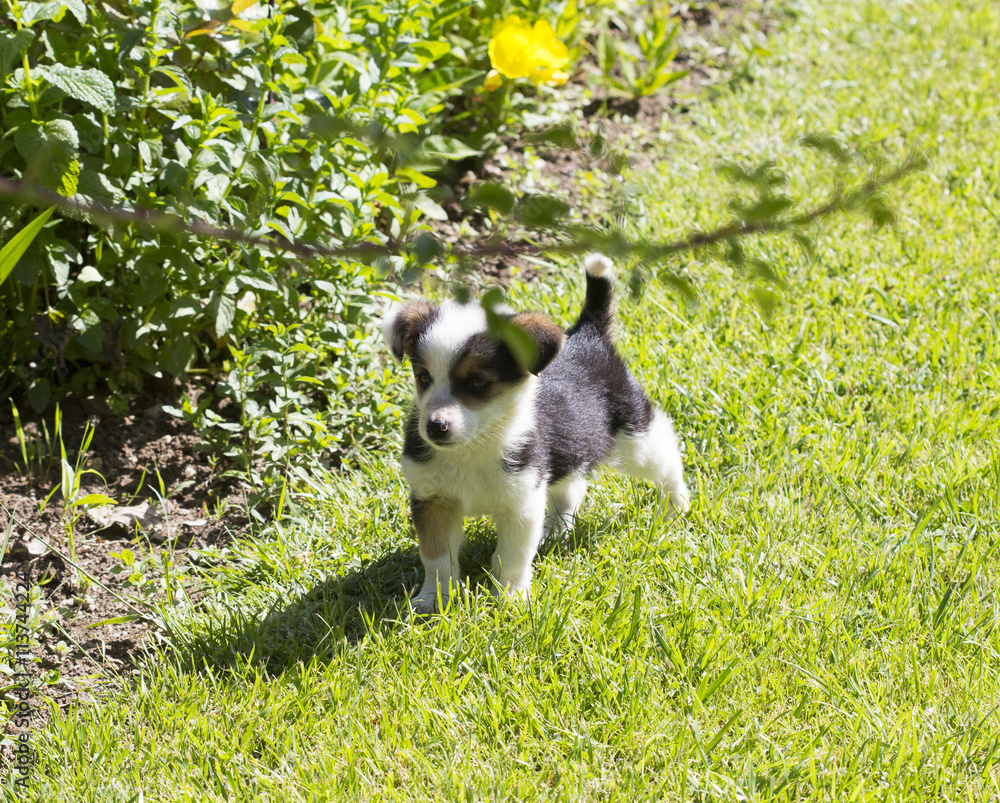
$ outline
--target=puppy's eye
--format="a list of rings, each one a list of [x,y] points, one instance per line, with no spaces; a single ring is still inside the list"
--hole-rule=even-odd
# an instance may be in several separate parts
[[[476,390],[483,390],[487,388],[491,383],[486,379],[482,377],[472,377],[469,382],[471,387]]]
[[[419,385],[424,388],[428,388],[432,383],[432,378],[428,372],[424,371],[417,374],[416,379]]]

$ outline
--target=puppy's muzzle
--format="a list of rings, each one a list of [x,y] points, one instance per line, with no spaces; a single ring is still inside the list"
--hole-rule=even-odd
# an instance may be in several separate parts
[[[453,433],[451,424],[447,419],[435,417],[432,417],[427,420],[426,427],[428,438],[436,444],[443,445],[449,443],[452,438]]]

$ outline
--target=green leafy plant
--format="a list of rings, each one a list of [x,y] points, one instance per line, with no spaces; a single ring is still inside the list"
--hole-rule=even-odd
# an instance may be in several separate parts
[[[22,462],[19,468],[29,483],[29,487],[33,487],[34,483],[46,477],[56,457],[55,445],[44,418],[38,424],[39,433],[33,435],[26,431],[17,405],[11,399],[11,409],[16,438]]]
[[[40,511],[46,507],[56,493],[61,493],[63,500],[62,525],[69,547],[69,556],[73,566],[77,569],[77,587],[85,591],[89,583],[89,578],[78,570],[78,562],[76,552],[76,533],[78,521],[84,509],[99,505],[116,504],[115,500],[101,493],[82,493],[82,480],[89,475],[96,476],[102,484],[106,484],[104,479],[98,471],[86,467],[87,453],[94,437],[94,425],[88,421],[85,425],[83,435],[73,463],[69,461],[63,435],[62,416],[61,408],[58,404],[55,411],[54,438],[58,444],[60,456],[60,481],[49,493],[39,506]]]
[[[443,214],[426,192],[436,181],[427,174],[442,162],[476,152],[435,131],[444,101],[482,73],[454,43],[455,30],[444,30],[435,6],[425,2],[343,5],[332,3],[237,4],[207,19],[190,3],[167,1],[130,3],[119,10],[73,2],[45,4],[4,3],[16,30],[0,32],[0,58],[10,71],[0,93],[5,126],[0,141],[0,172],[89,203],[117,204],[272,235],[274,248],[237,248],[170,233],[110,226],[84,212],[41,228],[45,220],[16,205],[0,215],[0,235],[12,239],[2,262],[8,278],[0,287],[0,391],[27,392],[30,405],[39,412],[68,393],[104,395],[114,406],[158,380],[186,378],[190,372],[216,365],[234,342],[252,343],[255,322],[236,302],[249,291],[276,318],[290,319],[305,294],[291,289],[332,274],[330,265],[299,265],[284,256],[280,243],[300,240],[379,243],[414,229],[423,214]],[[336,114],[399,136],[427,135],[424,163],[397,164],[393,153],[357,137],[316,137],[309,121]],[[308,300],[318,321],[335,290]],[[468,20],[468,10],[458,3],[453,10]]]
[[[50,207],[35,218],[9,240],[0,250],[0,285],[5,281],[21,257],[47,221],[54,209]]]
[[[563,2],[489,3],[479,9],[461,0],[340,3],[238,2],[211,12],[184,0],[154,0],[111,6],[67,0],[43,4],[2,0],[10,26],[0,32],[0,116],[0,175],[78,202],[56,219],[16,203],[0,212],[0,239],[8,243],[0,257],[0,391],[40,414],[69,396],[91,396],[118,413],[137,395],[197,380],[202,396],[182,409],[224,453],[242,443],[236,467],[256,483],[252,464],[278,452],[289,469],[307,430],[320,435],[338,460],[378,433],[381,419],[365,425],[360,412],[380,409],[377,383],[365,380],[381,371],[365,341],[375,305],[366,300],[388,271],[411,272],[428,254],[383,260],[374,265],[321,258],[299,261],[285,247],[305,243],[376,247],[419,235],[427,218],[443,220],[449,191],[438,183],[451,164],[479,158],[501,144],[479,89],[488,67],[487,44],[495,21],[512,11],[558,21],[559,35],[576,44],[587,30],[576,4]],[[123,210],[134,221],[157,218],[256,235],[254,245],[204,239],[169,225],[151,228],[126,224],[114,210]],[[504,126],[541,107],[526,89],[503,108]],[[271,376],[266,382],[238,376],[251,366]],[[231,390],[240,409],[223,409]],[[292,333],[292,343],[277,343],[278,333]],[[277,412],[257,418],[252,412],[272,408]]]
[[[613,18],[617,29],[629,32],[624,38],[615,37],[610,30],[603,30],[595,41],[595,52],[599,74],[607,96],[615,95],[634,99],[654,94],[664,87],[681,79],[689,73],[689,69],[671,69],[680,51],[676,41],[680,28],[666,13],[655,13],[650,15],[641,15],[629,24],[617,16]]]

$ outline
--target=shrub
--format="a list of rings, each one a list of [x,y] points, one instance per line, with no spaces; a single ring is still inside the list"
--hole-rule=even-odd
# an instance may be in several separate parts
[[[572,33],[578,19],[575,4],[401,0],[352,3],[238,2],[217,12],[180,0],[159,0],[122,4],[85,4],[79,0],[29,3],[7,0],[10,25],[0,33],[1,113],[0,172],[80,200],[172,215],[275,237],[273,247],[254,247],[108,221],[61,209],[54,213],[0,287],[0,394],[25,394],[36,412],[71,394],[106,399],[114,411],[162,381],[175,388],[194,377],[195,387],[234,399],[237,408],[219,409],[212,393],[186,398],[180,409],[260,484],[273,484],[276,475],[254,473],[261,457],[287,459],[303,441],[319,442],[341,456],[382,431],[388,414],[374,393],[382,368],[373,361],[369,327],[378,279],[389,268],[406,268],[403,258],[375,266],[323,258],[300,263],[280,243],[353,244],[401,239],[421,228],[424,217],[443,217],[434,175],[445,162],[479,156],[495,145],[512,112],[535,105],[532,86],[483,104],[480,89],[489,66],[486,47],[496,21],[511,12],[548,17]],[[36,209],[14,205],[0,214],[0,236],[5,242],[39,214]]]

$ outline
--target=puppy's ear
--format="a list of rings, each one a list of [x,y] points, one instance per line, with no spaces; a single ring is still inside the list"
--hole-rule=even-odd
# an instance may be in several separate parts
[[[396,360],[401,361],[405,355],[411,358],[419,338],[430,326],[437,317],[438,307],[425,300],[419,300],[405,305],[396,305],[388,309],[382,318],[381,327],[384,338]]]
[[[528,312],[515,314],[509,321],[528,334],[534,342],[536,346],[535,358],[532,365],[525,366],[529,372],[536,375],[542,371],[560,351],[566,336],[564,331],[545,316],[538,313]]]

